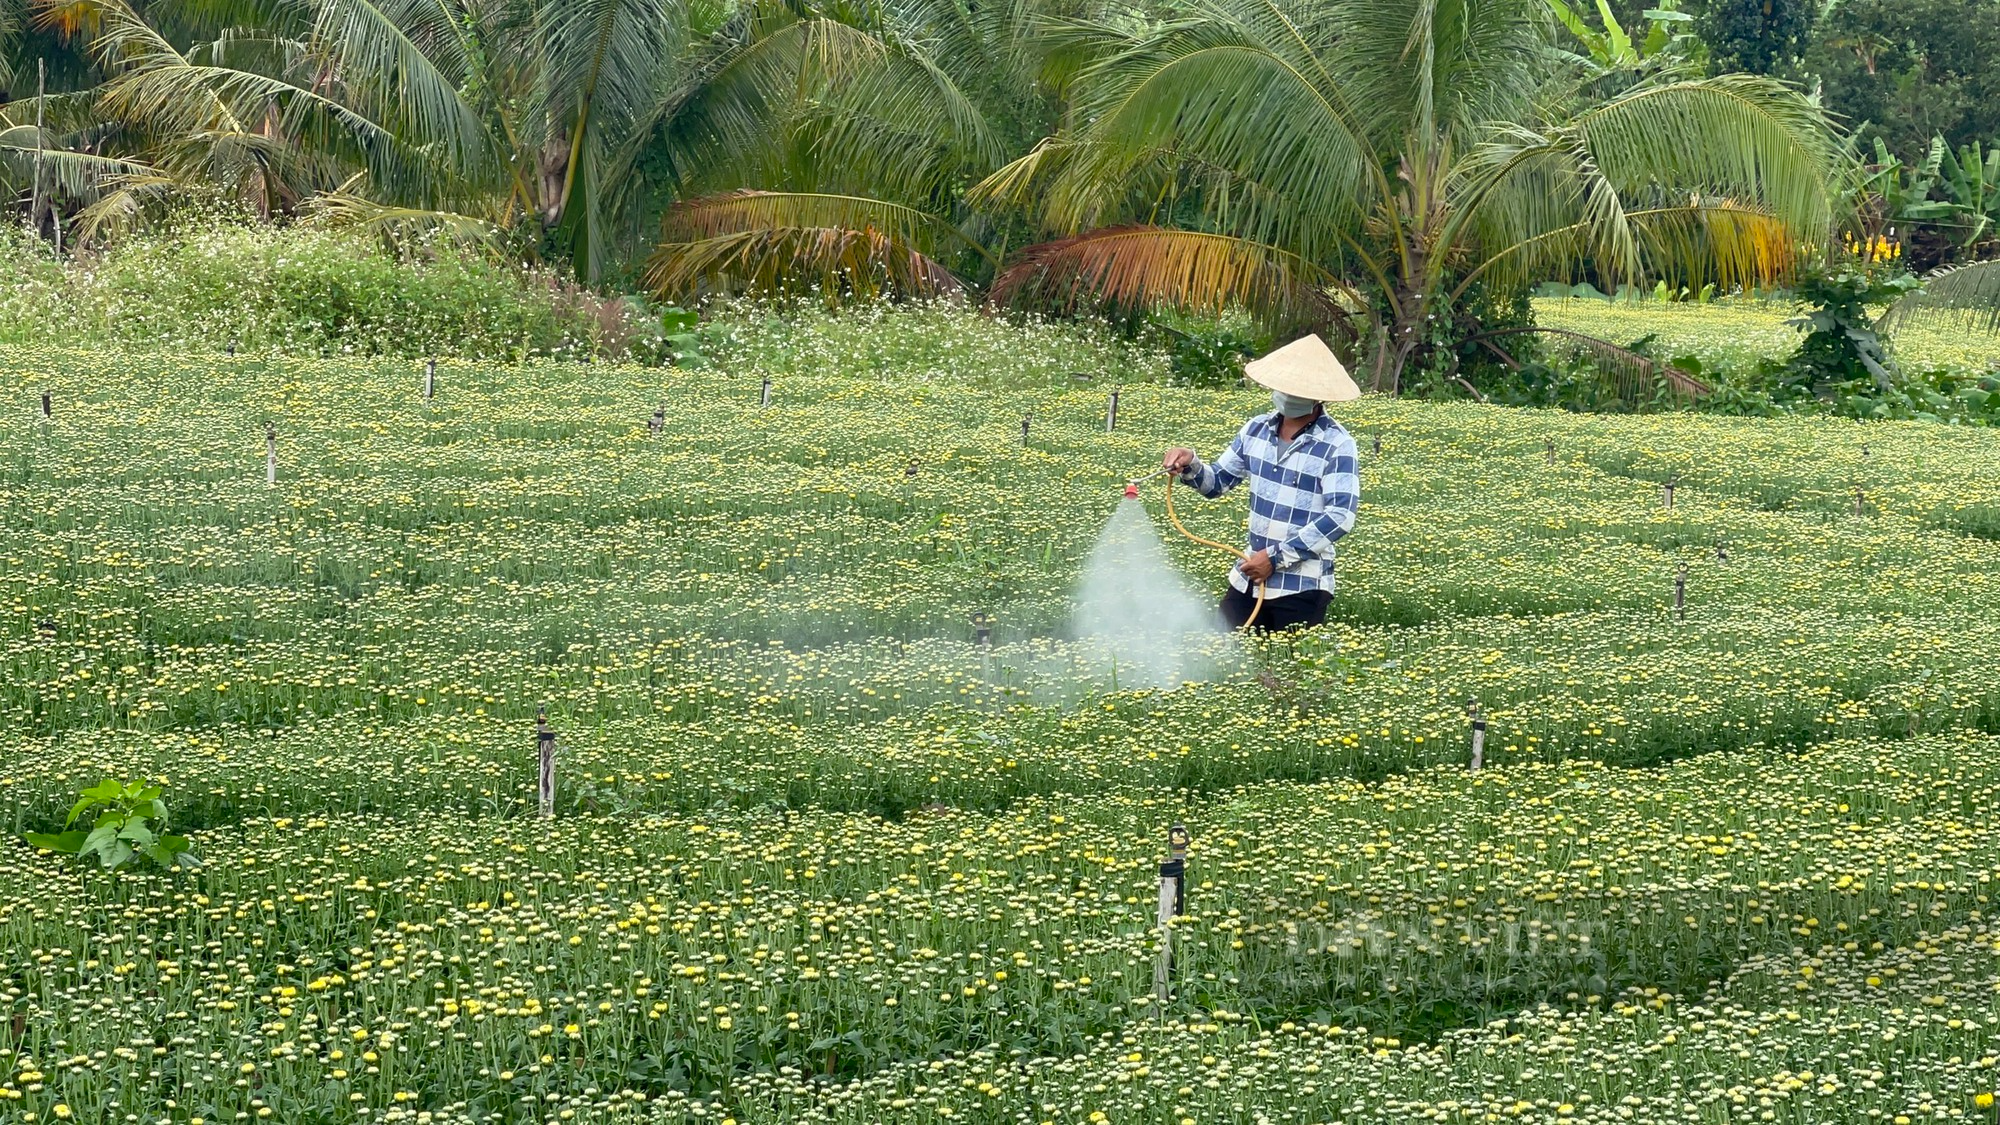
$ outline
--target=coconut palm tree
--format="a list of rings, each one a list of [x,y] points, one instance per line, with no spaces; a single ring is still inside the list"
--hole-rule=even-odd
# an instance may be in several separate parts
[[[648,275],[658,294],[679,298],[718,291],[819,292],[827,297],[953,293],[994,273],[1008,240],[1026,231],[966,206],[963,187],[995,169],[1055,122],[1056,102],[1047,88],[1036,86],[1033,29],[1037,11],[1026,3],[967,5],[947,0],[902,0],[852,6],[837,2],[817,9],[779,2],[752,9],[739,42],[714,58],[711,71],[677,110],[667,139],[681,166],[677,202],[667,211]]]
[[[1032,208],[1055,239],[1027,248],[994,287],[1001,299],[1072,303],[1081,295],[1121,305],[1249,306],[1272,320],[1339,331],[1381,389],[1397,389],[1413,366],[1452,376],[1452,343],[1472,340],[1506,361],[1520,325],[1496,332],[1466,311],[1480,290],[1507,292],[1584,266],[1613,284],[1657,277],[1736,284],[1782,276],[1802,247],[1826,240],[1840,155],[1825,117],[1798,93],[1763,78],[1642,76],[1629,88],[1602,94],[1602,72],[1553,47],[1547,0],[1186,0],[1176,18],[1120,32],[1081,24],[1056,25],[1048,32],[1088,58],[1077,76],[1065,127],[979,185],[979,198]]]
[[[636,196],[630,170],[683,82],[691,29],[720,17],[681,0],[214,0],[175,6],[172,25],[121,0],[34,0],[35,24],[86,46],[103,80],[88,92],[99,153],[63,144],[72,164],[90,155],[119,157],[126,165],[96,179],[90,222],[136,213],[147,195],[194,183],[218,187],[266,213],[316,208],[336,219],[390,228],[442,227],[462,233],[533,230],[527,241],[560,247],[587,280],[602,274],[614,241],[611,229]],[[57,137],[36,134],[44,150]]]

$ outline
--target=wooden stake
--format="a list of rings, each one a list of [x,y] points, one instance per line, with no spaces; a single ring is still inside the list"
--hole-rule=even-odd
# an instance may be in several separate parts
[[[1024,415],[1021,424],[1021,442],[1025,447],[1029,442],[1032,414]]]
[[[1662,486],[1663,507],[1669,511],[1674,507],[1674,495],[1677,485],[1677,478],[1669,478]]]
[[[427,359],[423,388],[423,396],[426,402],[430,401],[434,396],[435,390],[436,362],[435,358]]]
[[[1863,490],[1860,485],[1856,485],[1854,491],[1854,516],[1861,517],[1865,515],[1865,498]]]
[[[1106,420],[1106,432],[1112,432],[1116,430],[1120,393],[1120,389],[1114,389],[1109,392]]]
[[[1161,1014],[1169,998],[1174,965],[1172,926],[1174,918],[1185,912],[1185,857],[1191,837],[1184,825],[1175,824],[1169,828],[1169,857],[1159,865],[1158,921],[1160,941],[1154,976],[1155,1016]]]
[[[46,423],[52,420],[52,394],[48,389],[44,389],[41,394],[41,410],[44,422]]]
[[[1548,439],[1545,444],[1545,458],[1546,464],[1553,466],[1556,461],[1556,446],[1553,439]]]
[[[1685,591],[1688,567],[1684,562],[1679,568],[1675,579],[1674,592],[1674,602],[1677,620],[1685,621]]]
[[[554,814],[555,786],[554,758],[555,750],[555,734],[548,724],[545,707],[539,709],[536,722],[536,739],[538,759],[538,802],[539,814],[542,819],[551,819]]]
[[[275,428],[273,424],[267,423],[267,487],[275,487],[277,472],[277,462]]]
[[[767,375],[762,379],[761,400],[761,406],[767,408],[771,405],[772,397],[772,381]]]
[[[1378,432],[1372,435],[1372,444],[1371,457],[1379,457],[1382,449],[1382,441],[1381,434]]]
[[[1479,703],[1475,700],[1469,702],[1468,709],[1471,720],[1471,739],[1470,772],[1478,772],[1483,766],[1484,746],[1487,726]]]
[[[649,434],[656,437],[662,433],[664,427],[665,407],[663,402],[656,410],[648,421],[648,430]]]

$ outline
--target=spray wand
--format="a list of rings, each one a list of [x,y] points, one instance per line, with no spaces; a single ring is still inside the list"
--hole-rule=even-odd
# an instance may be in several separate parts
[[[1173,498],[1173,487],[1177,474],[1165,467],[1148,474],[1128,480],[1124,489],[1125,499],[1139,499],[1138,485],[1166,475],[1165,510],[1171,524],[1181,534],[1193,542],[1226,552],[1241,561],[1247,561],[1248,555],[1234,546],[1195,535],[1182,524],[1175,512]],[[1266,597],[1266,583],[1260,580],[1255,583],[1255,602],[1251,612],[1240,627],[1243,631],[1249,629],[1260,613]]]

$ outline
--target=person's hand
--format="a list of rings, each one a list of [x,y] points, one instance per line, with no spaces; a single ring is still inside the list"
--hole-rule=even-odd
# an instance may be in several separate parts
[[[1268,550],[1260,550],[1252,553],[1241,562],[1240,567],[1246,578],[1254,582],[1266,581],[1274,571],[1273,563]]]
[[[1196,461],[1196,454],[1192,449],[1181,447],[1175,447],[1167,450],[1164,455],[1162,463],[1164,469],[1177,473],[1182,473]]]

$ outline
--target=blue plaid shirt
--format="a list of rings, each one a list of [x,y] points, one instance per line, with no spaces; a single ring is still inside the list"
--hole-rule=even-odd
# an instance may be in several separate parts
[[[1248,549],[1270,549],[1275,571],[1267,582],[1267,596],[1334,589],[1335,542],[1353,528],[1359,501],[1356,445],[1350,434],[1323,411],[1289,442],[1280,442],[1277,413],[1252,418],[1213,464],[1192,463],[1180,478],[1207,498],[1218,497],[1248,478],[1251,482]],[[1235,590],[1246,591],[1252,587],[1239,568],[1231,571],[1228,579]]]

